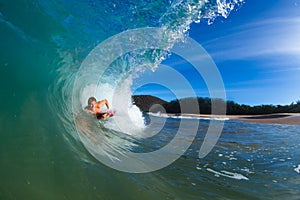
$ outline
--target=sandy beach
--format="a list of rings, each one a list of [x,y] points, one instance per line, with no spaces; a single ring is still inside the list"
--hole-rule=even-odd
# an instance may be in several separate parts
[[[274,113],[276,114],[256,115],[212,115],[202,114],[196,115],[198,114],[182,114],[185,116],[191,116],[209,118],[227,118],[230,120],[237,120],[250,123],[267,124],[279,124],[296,125],[300,125],[300,113]]]

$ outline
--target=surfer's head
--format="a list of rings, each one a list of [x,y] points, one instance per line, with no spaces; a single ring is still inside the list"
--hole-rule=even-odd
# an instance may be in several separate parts
[[[88,106],[87,107],[91,109],[93,107],[94,103],[92,102],[96,102],[96,98],[94,97],[90,97],[88,100]]]

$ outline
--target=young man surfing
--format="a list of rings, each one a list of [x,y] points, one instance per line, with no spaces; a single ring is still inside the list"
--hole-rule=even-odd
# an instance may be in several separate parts
[[[88,105],[84,108],[90,113],[95,114],[98,119],[105,119],[105,118],[113,116],[113,113],[105,112],[101,112],[101,107],[105,105],[109,111],[109,104],[107,100],[107,99],[102,100],[97,102],[96,98],[94,97],[90,97],[88,100]]]

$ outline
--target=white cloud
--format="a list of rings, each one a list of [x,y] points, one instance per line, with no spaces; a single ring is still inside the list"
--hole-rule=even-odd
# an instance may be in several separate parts
[[[203,44],[213,57],[218,60],[229,60],[250,59],[258,57],[279,56],[291,55],[300,56],[300,18],[273,18],[255,23],[251,23],[232,29],[236,32],[209,41]]]

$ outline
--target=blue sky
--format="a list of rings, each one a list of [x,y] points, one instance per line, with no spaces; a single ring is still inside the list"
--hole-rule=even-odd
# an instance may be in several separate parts
[[[223,79],[226,91],[227,99],[243,104],[255,105],[268,104],[289,104],[294,101],[300,100],[300,0],[286,0],[270,1],[246,0],[244,5],[240,8],[232,12],[227,19],[219,17],[212,25],[207,25],[206,21],[199,24],[192,24],[190,29],[189,36],[201,44],[213,59],[217,66]],[[145,85],[137,90],[135,94],[151,94],[167,100],[175,99],[174,90],[178,98],[190,96],[192,95],[184,89],[184,85],[168,76],[169,70],[162,65],[155,73],[147,72],[140,79],[154,80],[165,79],[169,80],[168,87],[163,87],[158,84],[151,84]],[[163,63],[179,71],[189,80],[197,96],[209,97],[205,83],[194,85],[194,83],[201,81],[201,77],[195,75],[188,63],[177,62],[181,59],[174,55]]]

